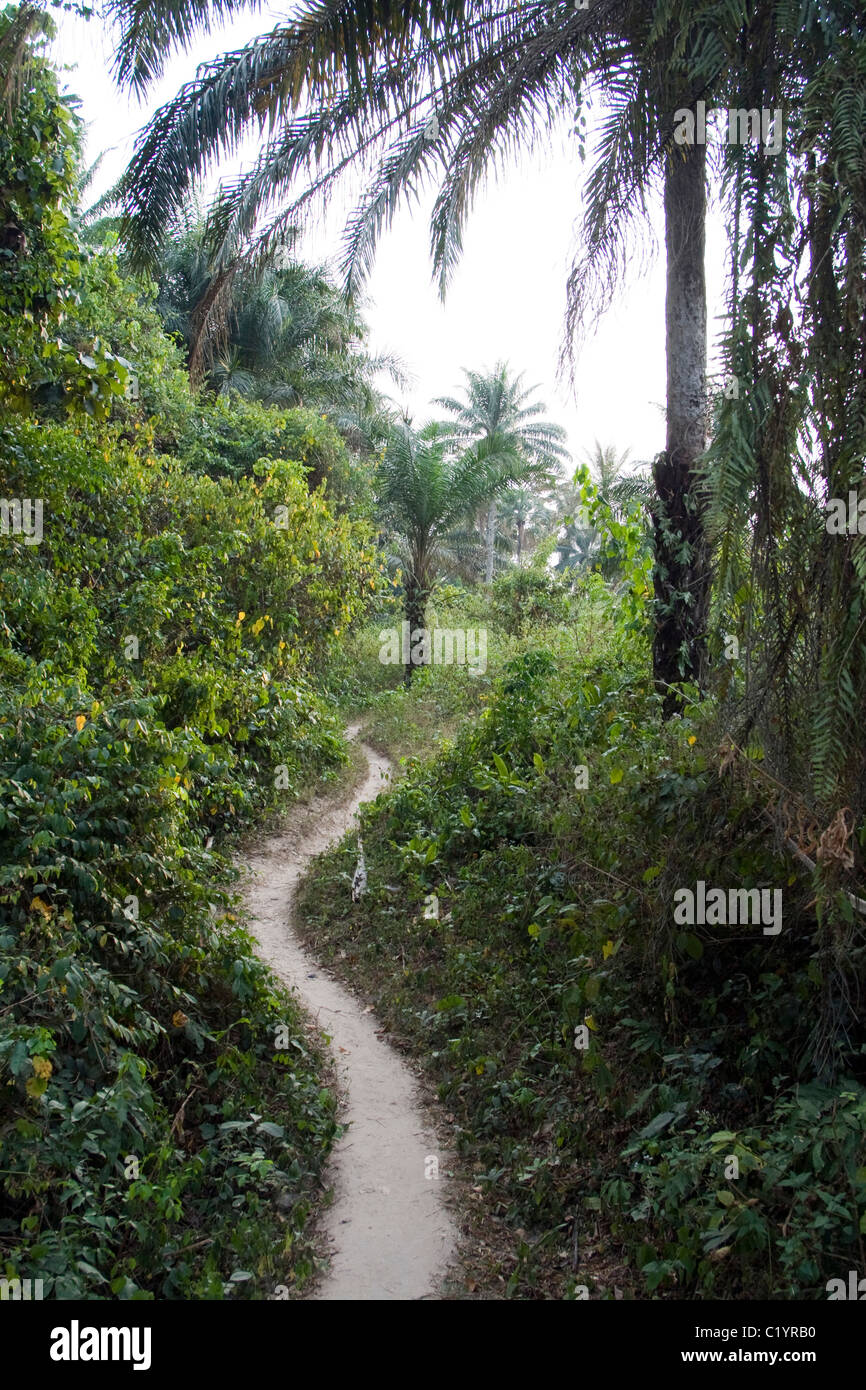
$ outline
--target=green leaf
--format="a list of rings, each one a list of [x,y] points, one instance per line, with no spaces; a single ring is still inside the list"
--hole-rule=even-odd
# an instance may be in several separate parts
[[[501,756],[495,753],[493,755],[493,760],[497,771],[502,779],[507,780],[509,776],[508,768]]]
[[[704,951],[703,943],[694,934],[688,933],[680,933],[677,938],[677,946],[694,960],[698,960],[702,958]]]
[[[466,1002],[464,998],[458,994],[454,994],[445,997],[438,1001],[435,1007],[437,1011],[442,1012],[464,1007]]]
[[[284,1128],[280,1125],[273,1122],[263,1121],[257,1127],[257,1132],[262,1132],[274,1138],[283,1138],[285,1134]]]
[[[658,1114],[639,1132],[642,1139],[649,1139],[655,1137],[668,1127],[673,1120],[677,1117],[675,1111],[663,1111]]]

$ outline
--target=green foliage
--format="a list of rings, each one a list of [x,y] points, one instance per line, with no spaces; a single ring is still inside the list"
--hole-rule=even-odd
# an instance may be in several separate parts
[[[575,482],[579,488],[579,497],[592,527],[599,533],[601,540],[601,557],[599,568],[606,577],[619,579],[621,586],[622,622],[631,630],[639,630],[646,622],[646,603],[649,596],[652,565],[652,546],[642,498],[634,497],[618,505],[605,496],[593,482],[588,469],[583,465],[576,471]]]
[[[44,1279],[47,1296],[97,1298],[267,1296],[275,1282],[292,1282],[311,1269],[306,1244],[290,1257],[274,1202],[284,1190],[294,1195],[288,1238],[300,1237],[326,1149],[335,1130],[333,1098],[321,1091],[295,1009],[253,954],[251,941],[236,920],[223,861],[201,850],[200,801],[225,774],[222,753],[189,727],[166,731],[154,696],[91,702],[75,684],[34,672],[27,691],[0,693],[0,851],[0,982],[3,1011],[0,1033],[0,1130],[4,1152],[0,1249],[6,1271]],[[228,1281],[241,1256],[257,1270],[241,1289]],[[292,1040],[292,1051],[276,1056],[275,1030],[282,1023]],[[284,1264],[274,1270],[268,1258],[282,1243]]]
[[[813,1082],[777,1099],[764,1123],[739,1130],[715,1130],[712,1115],[699,1110],[692,1124],[680,1125],[686,1107],[670,1113],[671,1134],[663,1140],[659,1116],[623,1151],[632,1177],[606,1190],[641,1237],[638,1261],[649,1294],[665,1287],[699,1285],[709,1297],[717,1290],[742,1298],[826,1298],[826,1283],[846,1259],[853,1268],[857,1265],[866,1189],[864,1129],[866,1090],[852,1082],[849,1089],[829,1088]],[[772,1265],[767,1259],[768,1248],[775,1255]]]
[[[154,305],[155,287],[144,277],[133,277],[120,269],[118,248],[112,243],[98,250],[88,249],[83,255],[81,276],[75,302],[69,307],[63,325],[64,339],[78,352],[88,352],[95,343],[127,363],[136,389],[135,398],[122,396],[112,403],[111,420],[132,427],[137,420],[140,427],[155,416],[165,431],[167,421],[175,421],[175,429],[191,418],[193,405],[180,352],[165,333]],[[51,396],[44,390],[40,398],[50,406]]]
[[[516,644],[479,720],[462,724],[429,761],[410,763],[408,778],[366,812],[363,830],[368,882],[364,900],[346,912],[344,894],[354,866],[353,842],[326,855],[305,890],[303,910],[318,950],[364,988],[386,1025],[407,1040],[452,1114],[459,1163],[481,1189],[486,1209],[514,1230],[511,1251],[499,1268],[510,1297],[570,1297],[562,1259],[577,1219],[580,1245],[624,1251],[614,1282],[637,1297],[823,1298],[827,1277],[858,1262],[863,1170],[862,1026],[837,1031],[835,1075],[817,1076],[810,1052],[823,990],[843,990],[817,935],[811,881],[774,850],[761,799],[748,781],[722,779],[716,770],[713,708],[688,703],[681,718],[662,723],[643,642],[598,621],[600,576],[574,599],[575,639],[569,647],[547,627]],[[701,878],[709,884],[783,887],[785,924],[779,938],[738,927],[679,927],[673,920],[674,891]],[[600,1276],[589,1259],[571,1279],[610,1297],[609,1257]],[[738,1180],[723,1172],[730,1154],[741,1164]],[[435,894],[438,917],[424,910]]]
[[[10,258],[0,270],[0,329],[5,329],[0,447],[4,497],[40,499],[44,524],[36,545],[11,530],[0,537],[0,1267],[8,1277],[41,1278],[51,1298],[260,1298],[303,1286],[315,1267],[306,1228],[336,1124],[334,1103],[295,1005],[259,960],[243,924],[226,847],[238,832],[345,763],[340,726],[315,687],[330,650],[365,612],[379,571],[360,500],[339,435],[311,412],[208,404],[192,396],[177,347],[161,331],[150,286],[121,272],[113,247],[84,251],[74,235],[62,200],[72,198],[71,127],[50,76],[39,65],[17,108],[17,122],[32,118],[33,147],[14,124],[0,132],[0,159],[26,162],[8,208],[35,230],[27,265]],[[50,138],[55,182],[42,169]]]
[[[529,632],[540,624],[564,623],[568,618],[571,587],[568,582],[554,575],[546,568],[524,568],[514,567],[497,576],[493,583],[491,613],[494,620],[504,631],[513,635]]]
[[[138,636],[144,674],[179,652],[231,663],[251,655],[277,677],[303,664],[309,668],[363,610],[377,573],[367,524],[333,514],[321,490],[310,496],[300,464],[260,460],[249,477],[215,479],[190,473],[170,459],[148,453],[145,428],[126,441],[129,430],[20,421],[8,424],[2,434],[6,485],[13,495],[44,498],[45,534],[40,546],[29,547],[11,537],[4,538],[4,555],[14,557],[7,573],[14,592],[21,596],[24,572],[35,575],[41,592],[62,576],[89,588],[88,600],[99,608],[102,642],[94,678],[114,677],[121,669],[133,673],[122,652],[125,636]],[[53,650],[48,644],[57,619],[47,610],[47,630],[29,646],[13,631],[12,648],[55,665],[65,662],[65,649]],[[13,609],[0,582],[0,602],[11,625]]]
[[[3,1011],[0,1023],[0,1129],[5,1153],[0,1252],[10,1270],[46,1280],[46,1289],[63,1297],[260,1297],[305,1279],[313,1267],[302,1231],[335,1124],[332,1098],[323,1091],[293,1008],[258,963],[232,909],[227,861],[200,848],[206,836],[232,833],[343,760],[340,730],[309,684],[318,661],[363,607],[375,573],[365,525],[331,512],[320,490],[311,496],[300,464],[264,460],[239,481],[198,475],[126,438],[128,427],[8,419],[0,436],[9,491],[45,499],[44,536],[38,547],[4,535],[0,583],[0,818]],[[274,1027],[286,1022],[293,1049],[275,1059]],[[135,922],[123,916],[130,894],[142,904]],[[129,1156],[139,1159],[140,1178],[123,1177]],[[274,1201],[291,1196],[286,1226]]]
[[[295,230],[288,227],[264,262],[245,261],[244,257],[213,261],[207,224],[195,205],[188,208],[154,271],[159,287],[157,306],[166,329],[184,346],[193,383],[220,397],[255,399],[281,407],[305,406],[327,414],[360,452],[372,453],[385,439],[389,409],[374,380],[383,371],[402,385],[406,376],[398,360],[386,354],[371,358],[366,348],[367,329],[357,304],[347,300],[333,284],[327,270],[292,259]]]
[[[304,464],[308,487],[311,492],[326,481],[329,495],[341,510],[351,505],[354,515],[371,510],[371,488],[368,468],[352,460],[336,427],[323,414],[307,408],[281,409],[239,399],[220,398],[212,402],[203,401],[187,417],[174,445],[183,460],[192,468],[215,477],[241,478],[249,475],[261,457]]]
[[[124,395],[129,365],[105,349],[99,341],[77,346],[64,337],[64,317],[75,305],[82,288],[86,254],[69,219],[76,186],[76,131],[70,108],[60,97],[55,75],[40,57],[32,38],[23,40],[28,74],[20,79],[14,102],[9,102],[0,132],[0,403],[23,406],[53,387],[69,409],[102,418],[109,414],[113,398]],[[15,11],[10,7],[0,14],[0,42],[15,23]],[[5,90],[14,77],[2,65],[14,60],[14,55],[0,54],[0,74]]]

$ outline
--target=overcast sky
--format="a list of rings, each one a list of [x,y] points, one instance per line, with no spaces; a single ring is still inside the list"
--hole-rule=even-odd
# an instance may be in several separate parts
[[[559,132],[549,159],[537,155],[514,164],[479,196],[466,228],[464,255],[443,305],[430,275],[428,216],[434,194],[419,208],[403,209],[380,243],[366,311],[373,351],[396,351],[415,378],[414,387],[400,397],[419,423],[429,416],[429,400],[459,387],[462,367],[480,369],[504,358],[531,385],[538,385],[550,417],[565,426],[576,462],[596,439],[647,460],[664,446],[664,257],[657,253],[647,274],[632,277],[580,350],[574,386],[557,376],[565,307],[565,280],[579,240],[582,174],[575,138]],[[193,76],[198,63],[237,47],[271,26],[261,14],[240,17],[197,42],[192,52],[175,58],[143,107],[119,92],[110,79],[111,37],[99,22],[61,16],[54,60],[71,66],[64,78],[67,88],[81,97],[90,160],[109,148],[94,185],[94,196],[110,186],[129,160],[136,133],[155,109]],[[719,331],[724,271],[724,237],[720,218],[711,210],[707,238],[710,350]],[[347,206],[334,201],[327,222],[304,238],[302,257],[318,261],[336,253]],[[654,211],[655,241],[661,242],[661,206]],[[279,17],[280,6],[270,6],[263,14]],[[253,143],[241,158],[250,161],[257,147]]]

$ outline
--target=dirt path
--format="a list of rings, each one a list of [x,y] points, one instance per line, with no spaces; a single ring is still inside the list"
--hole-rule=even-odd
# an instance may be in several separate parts
[[[307,1013],[330,1035],[344,1099],[343,1119],[349,1129],[334,1151],[330,1179],[335,1185],[335,1200],[325,1217],[325,1232],[332,1250],[330,1270],[311,1297],[320,1300],[408,1300],[437,1296],[438,1281],[456,1246],[456,1231],[443,1200],[442,1182],[425,1177],[426,1160],[440,1152],[420,1109],[414,1079],[396,1053],[376,1034],[377,1023],[348,992],[327,976],[291,930],[296,888],[311,858],[342,837],[353,824],[359,803],[376,797],[389,770],[388,761],[361,743],[369,768],[367,776],[348,804],[340,805],[322,797],[294,816],[283,831],[265,841],[246,861],[253,874],[246,893],[253,931],[264,959],[297,993]]]

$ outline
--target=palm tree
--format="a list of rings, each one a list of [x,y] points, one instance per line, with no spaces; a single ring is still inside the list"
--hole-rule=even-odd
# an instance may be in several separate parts
[[[516,542],[516,561],[520,564],[527,544],[534,545],[550,532],[555,510],[555,501],[550,492],[540,495],[530,488],[514,486],[508,489],[501,498],[499,507],[503,523],[513,528],[513,537]]]
[[[524,388],[522,374],[513,378],[506,363],[499,362],[493,371],[476,372],[464,369],[464,398],[440,397],[433,404],[444,409],[451,418],[446,428],[451,430],[456,441],[480,443],[500,437],[508,440],[516,453],[522,454],[539,480],[548,480],[558,461],[569,456],[564,446],[565,432],[560,426],[538,418],[546,408],[542,403],[529,400],[537,388]],[[491,496],[487,512],[487,550],[485,582],[491,584],[494,570],[497,506],[496,496]]]
[[[706,310],[704,251],[706,149],[696,138],[697,102],[734,89],[749,66],[753,39],[773,66],[772,45],[781,32],[792,46],[805,22],[801,6],[758,0],[750,7],[727,0],[593,0],[585,9],[554,0],[521,6],[498,0],[429,0],[395,7],[389,0],[323,4],[310,0],[293,18],[246,47],[206,66],[155,117],[140,143],[122,187],[128,232],[140,258],[154,258],[188,189],[247,129],[268,127],[268,138],[254,167],[221,190],[209,227],[217,264],[227,276],[239,256],[261,264],[283,232],[360,160],[373,170],[366,192],[347,226],[343,267],[346,288],[355,290],[371,267],[378,241],[401,199],[413,196],[436,171],[441,177],[431,225],[434,264],[443,292],[461,252],[463,226],[482,178],[515,149],[538,146],[565,112],[578,117],[585,99],[599,91],[609,102],[599,153],[588,180],[583,245],[569,278],[565,358],[590,309],[604,307],[629,258],[631,227],[646,213],[648,192],[657,173],[664,184],[666,267],[667,441],[655,468],[655,674],[670,714],[676,703],[673,681],[701,678],[710,576],[699,465],[705,446]],[[118,72],[141,87],[161,72],[161,55],[188,38],[165,18],[149,20],[137,0],[114,0],[122,22]],[[804,0],[811,26],[824,22],[818,0]],[[190,8],[199,21],[207,18],[208,0]],[[692,134],[677,122],[683,109],[692,116]],[[181,8],[167,0],[156,9],[161,17]],[[261,226],[262,213],[281,208]]]
[[[237,394],[281,406],[306,405],[327,412],[360,452],[370,452],[383,438],[381,418],[388,406],[374,382],[379,374],[387,372],[400,386],[406,386],[406,371],[395,356],[371,356],[364,347],[367,330],[357,305],[350,305],[332,283],[325,268],[306,265],[291,257],[291,238],[287,238],[280,258],[253,276],[240,265],[231,280],[230,293],[222,298],[220,315],[208,319],[209,333],[202,335],[198,306],[207,301],[215,280],[205,241],[205,220],[199,208],[192,204],[184,213],[183,226],[167,249],[157,272],[157,306],[166,327],[187,348],[191,378],[219,395]]]
[[[503,435],[492,435],[468,448],[458,448],[454,433],[446,434],[441,424],[433,422],[416,433],[406,420],[392,433],[379,472],[382,506],[404,543],[405,580],[404,585],[405,616],[411,633],[424,628],[427,604],[437,572],[441,547],[446,546],[454,529],[489,499],[531,475],[534,467],[516,449],[513,440]],[[413,667],[410,659],[404,671],[405,684],[410,684]]]
[[[579,472],[577,479],[558,490],[556,520],[558,530],[556,570],[588,569],[596,565],[605,578],[615,579],[621,568],[601,554],[602,535],[589,519],[582,501]],[[651,478],[640,472],[622,475],[630,456],[630,449],[619,452],[611,445],[603,446],[596,440],[592,449],[584,452],[584,467],[588,470],[597,493],[619,518],[639,503],[649,523],[649,513],[655,494]],[[651,465],[639,462],[636,466],[639,470],[648,469]]]
[[[607,500],[612,488],[620,478],[630,456],[630,448],[618,452],[613,444],[602,447],[596,438],[592,450],[586,451],[584,457],[585,463],[589,468],[595,485],[601,496]]]

